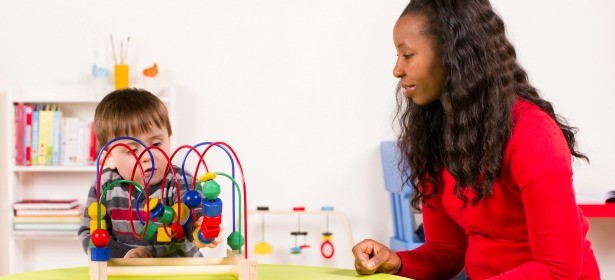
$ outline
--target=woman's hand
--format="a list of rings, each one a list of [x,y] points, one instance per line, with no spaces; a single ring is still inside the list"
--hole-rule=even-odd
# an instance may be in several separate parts
[[[127,253],[124,257],[125,258],[151,258],[153,257],[151,253],[146,249],[142,247],[138,247],[133,249],[132,249],[129,251]]]
[[[355,257],[355,269],[360,274],[372,274],[377,272],[380,273],[394,274],[398,273],[401,267],[401,259],[393,250],[380,243],[370,239],[366,239],[356,244],[352,249],[353,254]]]

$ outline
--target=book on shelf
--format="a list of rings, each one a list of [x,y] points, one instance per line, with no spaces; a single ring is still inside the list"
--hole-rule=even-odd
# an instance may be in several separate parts
[[[79,229],[80,225],[79,223],[47,223],[43,224],[39,223],[37,224],[14,224],[13,227],[15,231],[23,230],[27,230],[34,231],[39,230],[48,231],[52,231],[56,230],[61,231],[75,231]]]
[[[31,153],[31,165],[39,165],[38,157],[39,137],[39,123],[41,106],[37,104],[33,104],[32,120]]]
[[[31,156],[32,134],[32,116],[33,108],[32,104],[24,104],[25,127],[23,134],[23,140],[24,152],[23,157],[25,158],[24,165],[29,166],[31,165]]]
[[[80,204],[74,207],[69,209],[23,209],[15,210],[15,216],[70,216],[83,214],[83,209]]]
[[[75,207],[79,205],[79,200],[75,199],[67,199],[63,200],[51,199],[26,199],[15,202],[13,205],[13,210],[28,209],[70,209]]]
[[[22,112],[23,108],[23,103],[19,102],[14,104],[15,118],[15,165],[23,165],[24,161],[22,152],[23,142],[23,122],[22,120],[23,116]]]
[[[44,108],[40,113],[39,118],[39,146],[38,157],[40,165],[51,165],[52,144],[53,140],[53,112],[54,108],[55,108],[53,104],[46,104]]]
[[[82,219],[82,215],[76,215],[72,216],[15,216],[13,219],[14,224],[30,224],[61,223],[75,223],[80,224]]]
[[[51,165],[60,165],[60,157],[61,129],[61,125],[62,111],[60,110],[58,105],[53,112],[53,119],[52,138],[51,161]]]

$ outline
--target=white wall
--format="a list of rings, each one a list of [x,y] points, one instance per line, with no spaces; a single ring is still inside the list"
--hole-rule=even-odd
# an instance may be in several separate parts
[[[380,141],[395,138],[391,122],[396,81],[391,74],[395,58],[391,28],[407,1],[323,1],[180,1],[84,1],[80,0],[28,1],[5,0],[0,3],[0,85],[61,84],[87,81],[92,63],[110,63],[105,49],[109,32],[117,37],[131,35],[130,63],[135,74],[154,62],[158,63],[162,79],[178,86],[180,122],[175,128],[176,143],[194,143],[206,140],[225,140],[235,148],[243,162],[249,189],[250,204],[286,209],[299,204],[315,210],[322,205],[333,205],[351,220],[355,241],[368,237],[386,241],[392,232],[388,197],[384,191],[377,147]],[[615,1],[509,1],[492,1],[504,19],[521,61],[535,85],[563,116],[580,129],[578,136],[580,146],[593,162],[575,166],[575,185],[580,201],[601,201],[605,192],[615,187],[611,163],[615,133],[607,121],[615,119],[615,111],[608,108],[615,100],[610,83],[615,66]],[[345,256],[336,266],[351,267],[352,259]],[[290,238],[285,232],[272,240],[286,240]],[[613,243],[606,243],[610,248],[605,255],[615,253]],[[308,264],[318,264],[318,260],[307,260]]]

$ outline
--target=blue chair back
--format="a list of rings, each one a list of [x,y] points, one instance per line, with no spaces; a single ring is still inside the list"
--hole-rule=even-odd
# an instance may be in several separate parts
[[[390,194],[393,220],[394,226],[394,235],[390,239],[390,247],[394,250],[408,250],[413,249],[423,244],[414,233],[416,226],[412,213],[409,198],[412,192],[412,186],[403,184],[403,176],[398,167],[400,156],[400,152],[396,141],[385,141],[380,143],[380,149],[384,179],[385,187]]]

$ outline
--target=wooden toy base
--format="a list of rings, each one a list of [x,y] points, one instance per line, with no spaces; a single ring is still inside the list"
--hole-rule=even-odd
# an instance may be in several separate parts
[[[202,274],[209,275],[237,275],[238,280],[258,280],[258,274],[256,261],[244,259],[237,255],[231,252],[228,257],[220,258],[131,258],[127,259],[121,258],[112,258],[106,262],[90,261],[89,268],[90,276],[90,280],[107,280],[107,276],[116,275],[194,275]]]

